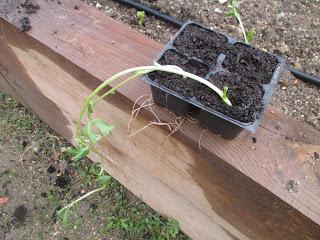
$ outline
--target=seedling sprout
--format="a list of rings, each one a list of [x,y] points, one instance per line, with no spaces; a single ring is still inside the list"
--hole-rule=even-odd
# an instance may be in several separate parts
[[[97,154],[101,159],[101,163],[103,159],[105,159],[103,155],[99,153],[99,152],[95,146],[100,139],[110,134],[114,127],[114,126],[107,123],[102,119],[93,119],[92,115],[96,104],[108,96],[115,93],[117,89],[132,80],[141,76],[155,71],[159,71],[176,74],[181,76],[184,78],[188,78],[203,84],[219,95],[223,102],[230,106],[233,106],[227,96],[228,87],[224,87],[222,91],[210,82],[196,75],[185,71],[178,66],[170,65],[161,65],[155,62],[153,66],[146,66],[131,68],[114,75],[99,86],[86,98],[81,109],[77,122],[75,139],[77,146],[74,148],[68,148],[67,151],[72,156],[72,160],[76,161],[81,159],[87,157],[90,152]],[[103,174],[102,166],[101,171],[96,180],[100,186],[100,187],[82,196],[57,212],[58,217],[65,225],[67,222],[67,215],[70,208],[83,199],[95,193],[105,189],[110,181],[111,177]],[[115,86],[100,96],[97,96],[114,81],[131,74],[132,75],[120,82]],[[85,115],[87,115],[89,122],[82,127],[82,121]]]
[[[239,11],[237,5],[237,0],[232,0],[230,6],[229,4],[230,11],[226,13],[225,12],[225,16],[231,17],[235,17],[237,20],[241,29],[244,39],[245,43],[249,43],[253,40],[254,36],[254,32],[252,30],[250,31],[246,31],[243,24]]]
[[[143,11],[137,11],[138,22],[140,31],[141,31],[143,27],[143,23],[145,15],[145,12]]]

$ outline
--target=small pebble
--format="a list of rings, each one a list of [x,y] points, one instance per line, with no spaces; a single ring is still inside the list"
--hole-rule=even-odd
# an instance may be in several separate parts
[[[39,151],[39,146],[35,146],[37,147],[32,148],[32,150],[34,153],[38,153]]]

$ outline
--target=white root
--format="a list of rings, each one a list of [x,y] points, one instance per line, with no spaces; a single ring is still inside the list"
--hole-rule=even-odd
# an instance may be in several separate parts
[[[131,116],[128,122],[128,128],[129,132],[131,132],[128,136],[128,137],[132,137],[149,127],[153,125],[164,126],[168,127],[168,128],[170,132],[168,136],[166,137],[166,141],[173,134],[179,130],[180,130],[181,126],[185,119],[185,117],[179,117],[174,114],[175,113],[169,112],[174,115],[175,119],[175,121],[171,123],[169,123],[161,122],[160,118],[157,116],[152,107],[154,105],[153,100],[151,94],[147,94],[139,97],[135,102],[132,111]],[[133,119],[137,117],[140,112],[141,108],[142,110],[144,108],[148,108],[153,115],[155,117],[156,121],[152,121],[138,130],[132,133],[131,130],[131,124]],[[136,108],[137,105],[140,100],[148,96],[149,96],[149,98],[143,101],[141,105],[140,106]],[[173,130],[172,126],[174,126]]]
[[[178,117],[175,122],[176,126],[166,137],[166,139],[162,145],[166,143],[171,135],[172,135],[178,131],[181,130],[181,127],[184,121],[185,121],[185,117]],[[176,121],[178,120],[179,122]]]
[[[199,138],[198,144],[200,151],[201,149],[201,141],[204,134],[204,133],[208,131],[208,129],[206,129],[202,131]]]
[[[127,137],[133,137],[139,133],[151,126],[167,126],[170,132],[166,137],[166,140],[161,145],[165,144],[168,141],[169,137],[175,133],[180,130],[185,120],[194,124],[200,123],[199,122],[199,121],[188,114],[185,116],[178,116],[174,113],[165,108],[164,109],[171,113],[174,117],[175,118],[174,122],[169,123],[161,122],[160,118],[156,115],[152,107],[154,104],[151,94],[147,94],[139,97],[135,102],[132,111],[131,116],[128,122],[128,129],[130,133]],[[149,108],[156,120],[157,121],[151,121],[146,125],[139,129],[134,132],[131,132],[131,123],[133,119],[138,117],[139,113],[142,108]],[[201,141],[203,136],[208,129],[204,129],[201,133],[199,137],[198,144],[199,149],[201,150]],[[139,107],[135,107],[137,106],[139,101],[145,97],[150,97],[145,100],[142,103]]]
[[[148,106],[150,107],[150,110],[157,120],[158,122],[162,122],[161,121],[158,117],[154,112],[153,108],[152,107],[153,105]]]
[[[151,94],[146,94],[141,96],[134,102],[134,104],[132,110],[131,115],[128,121],[128,125],[127,127],[129,132],[131,132],[130,128],[132,120],[137,117],[139,113],[142,108],[146,107],[146,105],[151,105],[151,103],[147,104],[151,99],[152,99]],[[140,106],[141,107],[136,108],[137,103],[138,105],[139,100],[143,98],[143,97],[147,97],[148,96],[150,97],[144,101]]]
[[[199,121],[188,114],[187,115],[187,120],[191,123],[198,124],[199,122]]]
[[[154,125],[163,126],[167,126],[171,128],[170,124],[176,124],[174,123],[169,123],[153,122],[148,122],[150,123],[146,125],[133,133],[132,133],[127,137],[132,137],[144,130],[150,126]]]

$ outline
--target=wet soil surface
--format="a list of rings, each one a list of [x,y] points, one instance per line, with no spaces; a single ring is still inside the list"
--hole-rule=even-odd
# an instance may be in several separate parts
[[[229,44],[225,36],[209,31],[196,25],[191,24],[173,41],[173,45],[179,52],[173,50],[169,50],[165,52],[159,63],[163,65],[176,65],[187,71],[207,79],[221,89],[228,87],[228,96],[233,105],[231,107],[222,102],[219,96],[206,86],[190,79],[183,79],[182,77],[162,72],[156,72],[149,74],[150,79],[188,99],[195,97],[196,100],[209,108],[222,113],[232,118],[245,123],[253,122],[259,115],[263,108],[263,104],[262,99],[264,94],[263,85],[270,83],[272,77],[275,70],[279,63],[276,57],[243,44]],[[218,61],[218,56],[226,57],[223,61]],[[221,62],[225,70],[222,71]]]
[[[251,48],[244,45],[240,43],[237,43],[230,47],[226,53],[226,58],[222,66],[231,72],[237,73],[260,84],[266,84],[270,83],[271,78],[278,63],[278,60],[273,56],[257,49]]]
[[[309,1],[301,0],[281,0],[269,1],[258,0],[254,1],[239,1],[239,8],[245,28],[255,30],[255,36],[252,44],[266,50],[288,59],[288,63],[305,72],[320,76],[320,46],[319,42],[320,30],[320,0]],[[223,13],[228,11],[227,4],[221,4],[217,1],[200,0],[196,1],[178,0],[141,0],[140,2],[150,6],[163,12],[184,20],[192,20],[219,31],[241,39],[242,37],[238,24],[233,18],[226,18]],[[280,82],[276,92],[271,102],[276,107],[288,114],[310,124],[320,130],[320,89],[310,84],[299,81],[287,72]],[[99,9],[109,16],[124,23],[138,31],[138,20],[136,16],[136,10],[125,6],[113,0],[83,0]],[[164,44],[176,33],[177,29],[171,25],[158,20],[151,16],[146,16],[144,20],[142,33],[149,37]]]
[[[173,43],[173,46],[180,52],[185,54],[189,57],[194,57],[202,60],[211,66],[216,65],[217,59],[220,53],[224,53],[227,48],[228,48],[227,43],[227,38],[219,34],[209,31],[206,29],[198,27],[195,25],[189,25],[179,36]]]

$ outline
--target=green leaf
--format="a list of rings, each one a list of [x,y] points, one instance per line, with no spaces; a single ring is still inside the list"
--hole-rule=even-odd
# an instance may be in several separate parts
[[[92,128],[91,123],[92,125],[92,121],[91,121],[82,128],[82,132],[84,135],[91,143],[96,144],[98,137],[93,131]]]
[[[234,9],[237,9],[237,0],[232,0],[231,4]]]
[[[254,37],[254,31],[250,30],[252,31],[247,31],[246,33],[246,37],[249,44],[253,39]]]
[[[86,157],[89,153],[89,148],[87,147],[79,147],[75,148],[73,147],[69,147],[65,150],[72,156],[72,160],[80,160],[82,158]]]
[[[72,160],[75,161],[79,160],[85,157],[89,154],[89,148],[87,147],[80,147],[82,148],[77,148],[77,153],[73,156]]]
[[[100,138],[109,134],[114,128],[114,126],[106,123],[104,120],[100,119],[94,119],[92,120],[82,128],[82,132],[85,137],[93,144],[96,144],[99,139]]]
[[[223,91],[223,96],[226,97],[227,97],[228,87],[226,86],[224,86]]]
[[[99,185],[104,186],[106,187],[110,182],[112,178],[112,177],[108,175],[106,176],[102,176],[100,177],[96,180]]]
[[[226,102],[226,101],[228,98],[227,94],[228,92],[228,87],[226,86],[224,86],[223,91],[223,93],[221,97],[224,102]]]
[[[137,16],[139,20],[143,19],[145,16],[145,12],[143,11],[137,11]]]
[[[114,128],[114,126],[107,123],[104,120],[100,119],[95,119],[91,121],[92,126],[96,127],[100,132],[102,136],[105,136],[111,133],[111,132]]]
[[[73,157],[77,155],[78,151],[78,149],[73,147],[68,147],[66,150],[67,154],[68,153]]]
[[[177,234],[178,236],[179,230],[179,224],[176,220],[172,219],[169,219],[167,225],[169,235],[173,238],[176,238]]]
[[[142,30],[143,22],[145,16],[145,12],[143,11],[138,11],[137,14],[139,26],[139,29]]]
[[[233,9],[231,10],[230,11],[225,13],[224,16],[227,17],[235,17],[236,15],[234,10]]]
[[[110,216],[112,217],[109,217],[107,221],[108,221],[107,228],[110,229],[110,230],[115,228],[116,226],[115,222],[116,218],[114,216]]]
[[[65,207],[61,209],[57,212],[58,220],[62,222],[63,226],[67,226],[68,224],[68,220],[67,216],[69,208],[67,207]]]

